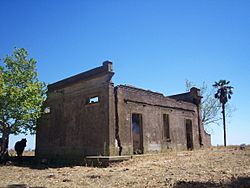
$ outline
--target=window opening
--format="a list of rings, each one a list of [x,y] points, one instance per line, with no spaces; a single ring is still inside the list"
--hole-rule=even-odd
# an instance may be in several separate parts
[[[97,96],[89,98],[88,97],[87,104],[89,104],[98,103],[99,101],[99,97]]]
[[[169,114],[163,114],[163,120],[164,134],[164,139],[167,139],[165,140],[170,141],[170,129],[169,125],[170,127],[169,122]]]
[[[47,114],[51,112],[51,111],[50,107],[46,107],[44,110],[44,113]]]

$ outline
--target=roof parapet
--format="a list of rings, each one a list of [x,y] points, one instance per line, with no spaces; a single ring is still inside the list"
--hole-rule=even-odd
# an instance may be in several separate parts
[[[105,67],[107,71],[112,72],[113,70],[112,63],[113,65],[112,61],[108,60],[107,60],[103,62],[103,66]]]
[[[48,89],[51,90],[55,90],[66,86],[72,84],[76,83],[82,80],[92,79],[92,78],[103,75],[107,74],[110,75],[110,81],[114,73],[112,67],[112,62],[110,61],[104,61],[102,64],[102,66],[98,67],[95,68],[81,73],[67,78],[56,82],[51,84],[49,84]]]

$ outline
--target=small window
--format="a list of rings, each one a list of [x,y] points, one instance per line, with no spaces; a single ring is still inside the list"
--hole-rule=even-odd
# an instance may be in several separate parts
[[[170,134],[169,119],[169,114],[163,114],[163,122],[164,132],[163,130],[164,134],[164,139],[168,141],[170,141]]]
[[[45,114],[49,114],[51,112],[50,107],[46,107],[44,110],[44,112]]]
[[[99,101],[99,97],[97,96],[89,98],[88,97],[86,104],[91,104],[100,102]]]

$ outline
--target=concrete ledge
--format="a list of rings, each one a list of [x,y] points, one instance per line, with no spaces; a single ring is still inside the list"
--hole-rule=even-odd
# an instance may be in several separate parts
[[[132,156],[89,156],[85,157],[85,164],[89,166],[100,166],[105,167],[109,165],[111,163],[124,161],[128,160],[132,158]]]

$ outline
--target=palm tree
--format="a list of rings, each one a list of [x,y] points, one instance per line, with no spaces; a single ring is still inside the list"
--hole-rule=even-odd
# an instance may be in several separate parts
[[[212,86],[215,87],[217,89],[217,93],[215,94],[215,98],[219,99],[219,100],[222,105],[223,122],[224,134],[224,146],[226,146],[226,130],[225,113],[225,105],[231,97],[231,96],[233,93],[232,91],[233,87],[229,85],[230,81],[223,80],[219,80],[219,82],[214,82],[216,83]]]

